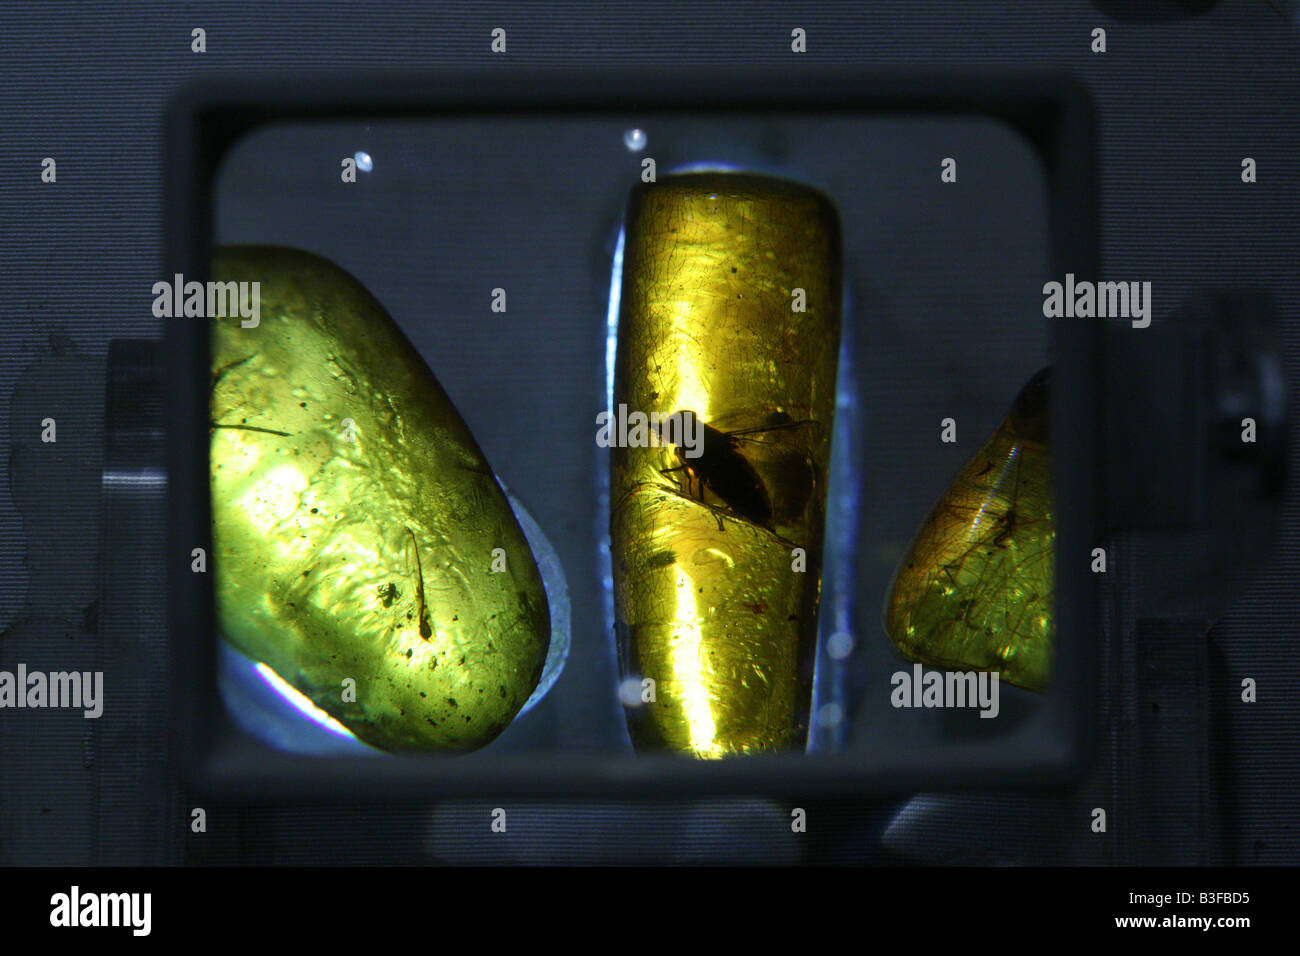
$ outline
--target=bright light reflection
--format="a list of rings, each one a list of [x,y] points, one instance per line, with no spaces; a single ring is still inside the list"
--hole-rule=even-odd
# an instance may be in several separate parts
[[[349,739],[357,739],[348,729],[327,713],[319,708],[308,698],[284,680],[264,663],[257,663],[255,667],[256,672],[270,687],[292,706],[310,720],[338,736]]]
[[[715,742],[716,729],[707,682],[708,678],[701,657],[702,632],[700,624],[694,581],[677,565],[676,612],[673,626],[674,634],[671,644],[672,672],[681,687],[681,694],[693,750],[704,756],[719,755],[720,751]]]

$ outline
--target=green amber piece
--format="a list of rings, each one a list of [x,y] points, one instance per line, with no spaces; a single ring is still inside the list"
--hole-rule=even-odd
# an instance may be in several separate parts
[[[214,281],[260,283],[260,321],[246,329],[239,318],[210,319],[212,359],[210,463],[216,611],[220,633],[243,654],[265,665],[362,740],[385,751],[468,751],[489,743],[509,725],[538,682],[550,642],[548,604],[536,563],[492,469],[437,379],[383,308],[355,278],[323,258],[287,248],[239,246],[218,249],[211,264]]]
[[[933,509],[896,574],[885,611],[885,629],[898,649],[908,658],[942,669],[999,671],[1003,680],[1038,692],[1044,689],[1050,677],[1053,626],[1054,534],[1049,415],[1050,370],[1043,369],[1023,388],[1003,422],[965,466]]]

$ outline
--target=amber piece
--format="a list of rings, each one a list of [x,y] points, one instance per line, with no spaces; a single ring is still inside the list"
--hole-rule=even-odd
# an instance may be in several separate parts
[[[841,291],[839,221],[829,200],[800,184],[749,174],[707,173],[670,176],[635,190],[628,209],[615,376],[615,409],[661,416],[689,410],[702,425],[702,452],[692,457],[682,443],[613,448],[611,529],[616,625],[623,676],[640,695],[628,708],[630,733],[638,750],[664,750],[707,758],[805,747],[820,586],[820,567],[838,352]]]
[[[260,323],[245,328],[239,318],[211,320],[211,484],[216,608],[220,633],[245,655],[264,664],[366,743],[391,751],[465,751],[487,744],[509,724],[537,684],[549,646],[548,606],[537,566],[505,496],[470,432],[428,367],[378,302],[354,278],[324,259],[291,249],[249,246],[218,249],[211,269],[216,282],[260,282]]]
[[[885,629],[900,651],[912,659],[943,670],[998,670],[1005,681],[1040,692],[1049,681],[1053,624],[1054,531],[1048,396],[1050,371],[1046,368],[1028,382],[995,432],[966,464],[933,509],[896,574],[885,612]]]

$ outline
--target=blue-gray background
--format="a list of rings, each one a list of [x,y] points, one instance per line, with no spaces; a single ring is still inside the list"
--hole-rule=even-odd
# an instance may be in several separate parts
[[[0,448],[8,448],[8,490],[0,502],[0,663],[65,668],[112,655],[96,642],[103,353],[110,338],[158,336],[149,290],[161,271],[162,107],[188,78],[278,68],[458,68],[469,90],[479,70],[622,67],[800,68],[1065,68],[1089,86],[1100,118],[1102,274],[1152,281],[1159,311],[1206,287],[1256,285],[1272,289],[1284,314],[1295,315],[1300,77],[1293,4],[1228,1],[1197,17],[1117,17],[1121,7],[1157,12],[1175,5],[1068,2],[907,3],[562,5],[507,11],[502,6],[351,4],[7,4],[0,8],[0,402]],[[537,806],[518,840],[479,845],[474,804],[371,810],[209,807],[213,833],[189,836],[185,795],[168,788],[142,804],[128,777],[161,761],[161,701],[139,700],[141,733],[133,742],[75,714],[0,712],[0,862],[366,861],[611,859],[876,860],[878,827],[893,805],[827,803],[820,837],[791,838],[782,806],[758,798],[667,807]],[[485,298],[472,272],[452,268],[454,243],[470,236],[476,271],[511,291],[510,331],[470,364],[432,362],[500,470],[519,453],[522,435],[476,419],[496,381],[532,364],[563,371],[552,414],[577,434],[600,386],[601,368],[548,332],[548,323],[587,321],[603,307],[602,243],[617,214],[617,195],[586,195],[589,208],[562,229],[481,182],[480,217],[459,232],[334,222],[321,250],[355,271],[411,331],[432,308],[480,336],[494,319],[461,314],[455,303]],[[932,148],[873,158],[859,201],[881,208],[879,229],[862,223],[855,310],[865,332],[917,334],[909,316],[1006,317],[1019,312],[995,294],[1006,282],[982,263],[1034,273],[1017,186],[949,147],[956,133],[932,130]],[[1294,862],[1300,858],[1300,745],[1291,690],[1300,685],[1300,654],[1293,640],[1300,529],[1291,499],[1275,560],[1212,635],[1223,661],[1209,693],[1221,703],[1214,764],[1218,791],[1233,794],[1230,819],[1189,852],[1208,862]],[[1134,861],[1122,827],[1110,841],[1095,840],[1072,816],[1107,786],[1094,780],[1089,791],[1024,803],[989,795],[947,812],[917,801],[895,822],[891,852],[904,858]],[[896,434],[920,437],[939,409],[968,409],[984,432],[1034,363],[1028,342],[1004,351],[969,327],[919,351],[885,338],[906,367],[873,369],[876,398],[897,395]],[[575,549],[593,533],[594,516],[559,493],[525,500],[547,532]],[[948,243],[934,235],[937,157],[958,155],[960,201]],[[579,277],[580,319],[514,293],[559,272]],[[547,461],[547,481],[586,495],[595,451]],[[879,519],[907,525],[945,483],[936,470]],[[425,165],[394,169],[376,147],[376,170],[355,203],[394,174],[417,180]],[[905,216],[907,188],[933,177],[927,216]],[[1283,328],[1291,380],[1300,381],[1300,330],[1293,320]],[[924,813],[945,812],[950,833],[966,829],[965,843],[924,832]],[[1261,681],[1258,705],[1231,707],[1243,675]],[[531,256],[506,256],[489,238],[503,228]],[[509,54],[492,57],[487,36],[496,25],[508,29]],[[788,51],[791,27],[807,29],[810,51],[798,59]],[[58,445],[39,443],[39,420],[58,419]],[[1259,161],[1259,183],[1240,183],[1243,156]],[[40,183],[40,160],[58,160],[58,183]],[[1107,28],[1108,53],[1090,53],[1090,31]],[[207,30],[207,54],[190,53],[190,29]],[[420,287],[409,284],[412,261],[431,264]],[[551,710],[549,719],[584,727],[582,715]],[[537,156],[520,156],[520,175],[537,176]],[[231,238],[253,238],[248,222],[230,221]],[[616,141],[599,164],[629,161]],[[982,200],[1003,217],[968,215]],[[1123,768],[1122,746],[1102,758]]]

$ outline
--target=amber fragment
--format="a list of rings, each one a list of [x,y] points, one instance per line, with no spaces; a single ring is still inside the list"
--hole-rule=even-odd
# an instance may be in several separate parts
[[[909,658],[944,670],[998,670],[1005,681],[1034,690],[1043,691],[1050,676],[1053,623],[1054,530],[1049,415],[1050,370],[1044,369],[1024,387],[999,427],[962,469],[928,517],[896,575],[885,609],[885,629],[899,650]]]
[[[239,318],[213,320],[210,449],[216,611],[220,632],[243,654],[264,665],[367,743],[389,751],[464,751],[482,746],[502,732],[529,697],[540,675],[549,641],[548,605],[536,564],[509,504],[477,444],[432,372],[377,301],[355,279],[325,259],[291,249],[249,246],[218,249],[212,262],[215,281],[260,283],[260,322],[245,328]]]
[[[706,758],[805,747],[808,720],[840,325],[840,243],[837,213],[822,195],[797,183],[749,174],[701,173],[665,177],[634,192],[628,209],[615,376],[615,408],[662,416],[689,410],[703,426],[702,453],[692,457],[681,443],[613,448],[611,534],[617,631],[623,675],[637,690],[628,712],[631,735],[638,750],[664,750]]]

